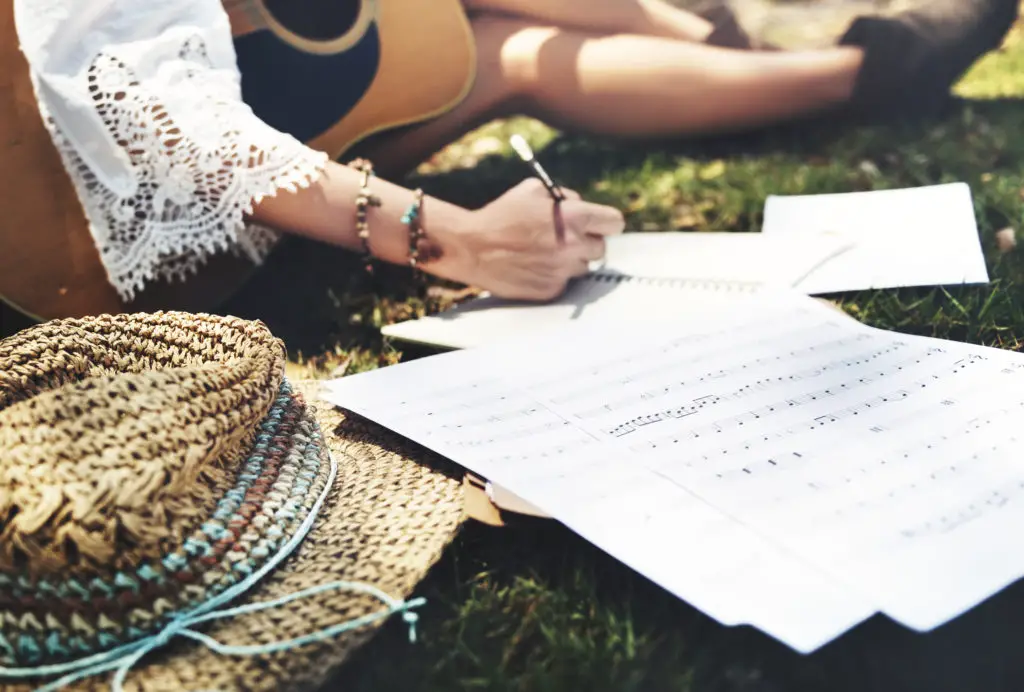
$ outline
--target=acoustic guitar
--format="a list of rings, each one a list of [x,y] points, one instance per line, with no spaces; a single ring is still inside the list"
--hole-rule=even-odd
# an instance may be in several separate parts
[[[474,79],[475,51],[470,25],[459,0],[313,0],[318,10],[310,13],[308,0],[224,0],[232,19],[236,50],[243,73],[243,98],[264,121],[337,158],[371,134],[428,119],[453,107],[464,98]],[[26,63],[16,35],[12,0],[0,0],[0,299],[31,319],[41,320],[97,314],[165,309],[196,311],[213,310],[239,288],[255,269],[252,263],[229,254],[215,256],[195,275],[174,283],[155,282],[128,304],[122,300],[109,282],[92,239],[79,200],[39,115]],[[242,1],[250,7],[243,21],[236,20]],[[259,80],[247,79],[253,69],[259,70]]]

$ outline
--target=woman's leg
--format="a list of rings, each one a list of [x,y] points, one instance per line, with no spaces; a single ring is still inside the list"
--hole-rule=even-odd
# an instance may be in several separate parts
[[[864,55],[858,47],[841,47],[805,52],[771,52],[741,51],[669,39],[625,34],[603,36],[539,27],[518,27],[503,43],[506,68],[522,88],[529,114],[560,128],[618,137],[665,137],[730,131],[768,124],[842,105],[851,96]]]
[[[712,23],[694,13],[677,8],[661,0],[550,0],[462,0],[469,13],[481,12],[494,13],[520,19],[532,20],[536,23],[602,34],[624,33],[657,36],[702,43],[713,31]]]
[[[477,74],[473,90],[459,106],[441,117],[367,141],[357,152],[392,174],[407,170],[470,130],[494,118],[520,114],[536,117],[562,129],[620,137],[666,137],[742,129],[805,115],[843,104],[851,95],[862,59],[862,51],[854,46],[807,52],[758,52],[726,49],[695,43],[638,35],[601,35],[534,25],[528,21],[483,15],[473,20],[478,56]]]
[[[536,117],[562,129],[620,137],[664,137],[722,132],[761,126],[841,107],[866,116],[891,116],[910,111],[934,112],[948,95],[951,86],[979,56],[997,47],[1018,16],[1019,0],[936,0],[891,18],[867,17],[856,20],[836,48],[802,52],[732,50],[698,43],[631,34],[609,35],[536,25],[533,21],[483,14],[472,20],[478,51],[477,80],[467,99],[442,117],[374,139],[360,150],[393,173],[404,171],[475,127],[495,117],[520,114]]]

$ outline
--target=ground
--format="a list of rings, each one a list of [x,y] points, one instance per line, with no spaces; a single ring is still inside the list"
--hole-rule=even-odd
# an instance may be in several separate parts
[[[618,206],[627,212],[628,230],[759,231],[765,195],[866,190],[955,181],[968,182],[973,192],[979,226],[993,282],[987,287],[961,289],[878,291],[833,297],[848,311],[872,325],[1014,348],[1024,331],[1024,264],[1019,253],[1000,254],[993,238],[1003,228],[1020,234],[1024,196],[1024,140],[1018,137],[1024,116],[1024,30],[1012,33],[1002,50],[981,60],[955,89],[962,100],[950,113],[930,121],[870,127],[831,122],[810,122],[737,137],[624,145],[559,134],[532,120],[519,118],[489,124],[442,151],[405,182],[470,207],[482,205],[522,178],[525,170],[506,145],[510,134],[518,131],[531,140],[556,178],[590,198]],[[238,313],[266,316],[272,327],[286,338],[293,352],[292,375],[321,377],[349,373],[413,356],[379,340],[380,324],[441,308],[460,293],[453,287],[432,285],[425,294],[403,269],[386,271],[376,284],[369,284],[350,255],[295,241],[275,258],[263,281],[233,305]],[[811,6],[811,20],[802,24],[790,1],[777,16],[765,10],[765,0],[734,0],[751,30],[788,45],[811,45],[822,41],[807,36],[834,35],[850,11],[845,0],[817,0]],[[855,8],[872,4],[854,0]],[[309,271],[312,264],[328,271]]]
[[[338,677],[338,689],[639,690],[793,691],[798,690],[969,690],[1020,689],[1024,674],[1013,647],[1024,621],[1024,588],[1015,586],[934,633],[916,635],[880,618],[865,624],[811,656],[799,656],[752,629],[721,627],[553,522],[526,521],[499,530],[469,524],[419,591],[429,602],[422,614],[420,643],[410,647],[399,624],[387,627]],[[735,138],[625,146],[561,135],[522,118],[490,124],[445,150],[405,182],[469,206],[479,206],[522,177],[524,171],[505,143],[510,132],[526,133],[557,179],[591,197],[626,209],[630,230],[758,231],[766,194],[839,192],[961,181],[970,184],[993,283],[983,287],[865,292],[831,297],[852,315],[874,326],[1016,349],[1024,336],[1024,263],[1018,252],[1000,253],[994,239],[997,231],[1020,232],[1024,199],[1024,33],[1017,30],[1001,51],[982,60],[956,89],[963,100],[952,112],[929,122],[856,128],[844,123],[812,123]],[[292,347],[291,375],[323,377],[351,373],[418,355],[381,342],[377,330],[381,323],[440,308],[458,294],[453,287],[434,286],[426,294],[399,269],[381,278],[379,296],[350,259],[297,244],[277,258],[258,308]],[[812,42],[803,26],[785,14],[773,15],[752,1],[739,4],[749,27],[784,43]],[[332,281],[310,281],[308,262],[333,263]],[[842,23],[825,11],[814,18],[830,31]],[[275,289],[283,285],[301,286],[301,296]]]
[[[1024,680],[1014,645],[1024,624],[1024,589],[1015,586],[936,632],[916,635],[880,618],[865,624],[812,656],[799,656],[752,629],[721,627],[553,522],[527,521],[501,530],[468,525],[419,592],[430,599],[421,619],[421,643],[410,647],[399,624],[388,628],[339,676],[338,689],[639,690],[1019,690]],[[1024,114],[1024,32],[1016,31],[1001,52],[983,59],[956,89],[965,100],[949,114],[931,122],[868,128],[818,122],[740,138],[624,146],[559,135],[527,119],[493,123],[445,150],[407,182],[471,206],[482,204],[524,174],[505,143],[510,132],[526,132],[555,176],[588,197],[627,209],[630,230],[757,231],[766,194],[836,192],[962,181],[970,184],[993,283],[985,287],[864,292],[831,297],[852,315],[874,326],[1016,349],[1024,336],[1024,265],[1018,252],[1001,253],[993,240],[997,231],[1019,232],[1024,208],[1024,140],[1019,136]],[[292,374],[322,376],[352,372],[420,354],[399,353],[376,338],[378,324],[442,305],[452,293],[437,287],[424,301],[400,270],[392,277],[399,286],[377,300],[353,282],[311,287],[309,309],[277,323],[293,340]],[[345,276],[352,266],[339,263],[336,276]],[[760,15],[761,28],[780,29]]]

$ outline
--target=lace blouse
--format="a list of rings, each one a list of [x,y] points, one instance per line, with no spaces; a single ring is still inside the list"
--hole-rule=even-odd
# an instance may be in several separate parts
[[[124,299],[129,300],[155,278],[182,278],[200,266],[213,252],[242,253],[258,263],[277,240],[276,232],[246,220],[256,202],[283,189],[295,190],[319,178],[328,157],[262,122],[241,99],[241,76],[237,67],[229,19],[219,0],[14,0],[16,28],[23,52],[29,64],[39,109],[80,199],[89,227],[110,281]]]

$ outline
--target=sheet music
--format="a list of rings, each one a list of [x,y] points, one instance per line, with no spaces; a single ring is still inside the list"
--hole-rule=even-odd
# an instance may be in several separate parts
[[[1016,354],[870,329],[799,296],[750,301],[698,322],[650,325],[642,332],[589,324],[563,331],[558,339],[526,338],[500,346],[446,354],[332,382],[326,398],[432,448],[530,502],[625,563],[724,624],[750,623],[799,651],[812,651],[878,611],[914,629],[930,629],[950,619],[1024,575],[1024,551],[1012,549],[1024,526],[1024,466],[1018,463],[1024,437],[1014,424],[1024,412],[1024,359]]]
[[[766,201],[762,234],[773,239],[813,238],[824,232],[835,232],[856,241],[851,250],[831,259],[793,286],[806,294],[820,294],[841,291],[918,286],[987,283],[989,278],[979,236],[970,189],[964,182],[902,189],[815,195],[771,196]]]

